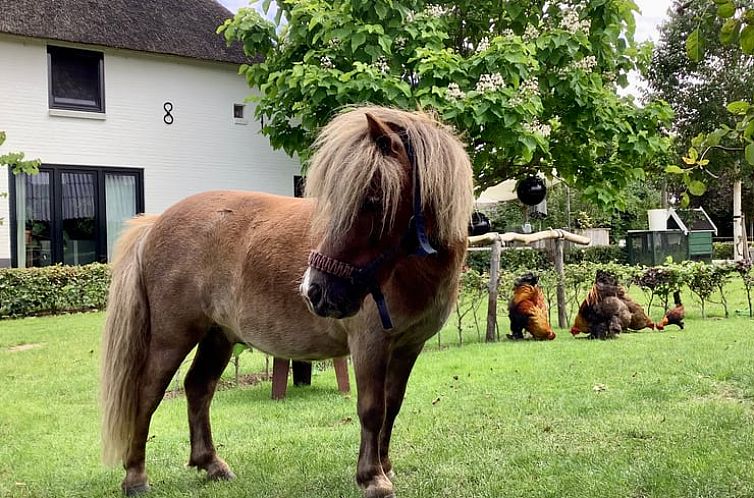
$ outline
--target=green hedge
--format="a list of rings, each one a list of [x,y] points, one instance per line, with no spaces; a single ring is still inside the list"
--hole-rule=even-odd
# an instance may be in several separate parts
[[[575,248],[567,252],[564,257],[567,264],[572,263],[578,263],[585,262],[606,264],[611,263],[625,264],[628,263],[628,257],[627,250],[616,245],[610,245],[608,246],[592,246],[584,248]]]
[[[515,272],[521,270],[545,270],[551,268],[552,264],[546,251],[541,249],[525,248],[513,248],[502,250],[501,255],[500,268],[504,270]],[[491,251],[470,251],[467,256],[467,265],[480,273],[489,272],[490,260]]]
[[[63,266],[59,265],[40,268],[8,269],[0,269],[0,318],[29,316],[98,309],[105,309],[110,279],[109,265],[94,263],[84,266]]]
[[[733,242],[713,242],[713,252],[712,259],[721,260],[732,260],[734,256],[734,247]]]

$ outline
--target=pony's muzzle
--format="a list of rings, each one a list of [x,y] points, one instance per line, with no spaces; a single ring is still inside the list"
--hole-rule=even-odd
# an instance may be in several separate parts
[[[309,268],[305,273],[299,290],[310,311],[319,316],[340,319],[349,317],[354,315],[359,311],[362,299],[357,301],[352,298],[354,293],[345,280],[323,274],[316,270]]]

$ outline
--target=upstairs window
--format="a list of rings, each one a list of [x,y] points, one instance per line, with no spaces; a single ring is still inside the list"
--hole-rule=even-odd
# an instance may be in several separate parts
[[[104,83],[103,56],[102,52],[97,52],[60,47],[48,46],[49,92],[49,108],[54,109],[61,109],[96,112],[104,113]]]

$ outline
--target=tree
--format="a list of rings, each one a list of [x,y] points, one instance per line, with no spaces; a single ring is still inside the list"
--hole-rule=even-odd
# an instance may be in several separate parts
[[[616,94],[617,85],[626,86],[628,71],[647,66],[650,50],[633,42],[635,4],[629,0],[600,0],[563,2],[508,0],[428,4],[415,0],[377,0],[370,2],[351,0],[303,0],[295,2],[279,0],[277,26],[252,9],[242,9],[219,29],[229,42],[241,41],[248,55],[259,56],[259,63],[240,67],[250,86],[259,89],[256,112],[272,145],[306,161],[316,131],[344,106],[366,102],[403,108],[432,110],[462,133],[467,142],[478,186],[483,188],[508,178],[518,178],[540,171],[550,175],[553,168],[567,183],[580,188],[589,200],[609,208],[623,208],[622,190],[631,182],[644,177],[644,168],[662,156],[668,145],[662,131],[672,116],[668,106],[658,101],[640,107]]]
[[[649,88],[648,96],[669,102],[675,113],[673,129],[677,135],[678,153],[686,152],[690,143],[701,134],[709,134],[722,125],[735,129],[736,117],[725,108],[729,103],[750,98],[754,87],[754,58],[724,42],[726,38],[718,35],[728,21],[716,15],[720,7],[710,0],[675,1],[668,19],[660,28],[660,39],[655,49],[647,77]],[[720,199],[731,199],[734,181],[744,179],[744,194],[749,198],[753,193],[750,185],[754,183],[752,171],[742,165],[741,155],[729,150],[713,147],[700,160],[709,162],[703,166],[719,179],[714,182],[704,182],[704,175],[687,174],[683,177],[690,193],[702,196],[699,200],[716,220],[720,228],[729,233],[733,214],[730,203],[721,204]],[[671,168],[674,173],[691,173],[685,168]],[[735,147],[726,137],[719,136],[720,141]],[[698,41],[691,45],[687,42],[691,35]],[[699,56],[702,52],[704,57],[693,59],[688,55]],[[693,153],[689,152],[686,156],[691,162]],[[702,173],[701,166],[693,173]],[[687,54],[686,46],[694,50]]]

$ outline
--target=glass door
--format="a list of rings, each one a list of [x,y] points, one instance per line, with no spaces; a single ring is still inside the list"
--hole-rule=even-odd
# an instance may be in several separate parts
[[[62,172],[60,178],[62,209],[61,228],[62,226],[63,263],[67,265],[82,265],[97,261],[97,231],[96,208],[96,174],[87,172]]]
[[[16,241],[19,267],[30,267],[47,266],[53,264],[53,225],[54,221],[52,209],[52,175],[50,171],[41,171],[35,175],[20,174],[15,177],[16,201]]]

